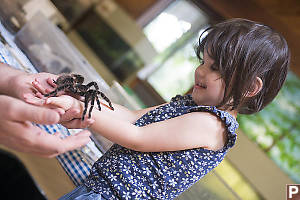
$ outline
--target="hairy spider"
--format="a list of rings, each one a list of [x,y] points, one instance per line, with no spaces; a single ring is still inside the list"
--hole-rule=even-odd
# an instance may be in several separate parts
[[[97,83],[93,81],[85,85],[83,84],[84,80],[84,76],[77,74],[63,74],[58,77],[56,81],[54,79],[54,82],[57,86],[55,90],[51,92],[44,95],[46,97],[57,96],[58,91],[62,91],[76,95],[79,95],[85,98],[84,99],[85,106],[81,120],[83,121],[88,108],[89,102],[91,102],[91,104],[88,115],[88,118],[91,118],[91,113],[94,106],[94,101],[96,100],[98,107],[99,110],[101,110],[100,101],[98,97],[99,94],[109,105],[110,110],[114,110],[114,109],[111,102],[105,95],[105,94],[100,91]],[[93,85],[95,89],[90,89]]]

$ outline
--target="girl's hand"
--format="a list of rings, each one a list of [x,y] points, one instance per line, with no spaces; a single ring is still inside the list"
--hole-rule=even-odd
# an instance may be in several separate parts
[[[85,128],[91,125],[94,121],[93,119],[89,119],[86,116],[84,121],[80,120],[84,109],[84,104],[78,100],[68,95],[61,95],[63,96],[55,97],[51,97],[45,100],[45,105],[62,109],[66,112],[62,116],[61,114],[60,123],[63,125],[68,128]]]

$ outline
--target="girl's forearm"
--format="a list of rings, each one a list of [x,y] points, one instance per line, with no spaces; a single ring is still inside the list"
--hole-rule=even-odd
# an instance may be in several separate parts
[[[100,134],[106,138],[113,142],[121,145],[127,148],[129,148],[135,150],[139,143],[139,135],[138,131],[139,131],[138,127],[132,124],[128,121],[125,121],[115,117],[110,113],[105,113],[96,109],[94,109],[92,114],[92,118],[96,121],[91,125],[90,129]]]

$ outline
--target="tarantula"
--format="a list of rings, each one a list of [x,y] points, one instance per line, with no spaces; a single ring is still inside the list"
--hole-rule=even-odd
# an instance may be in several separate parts
[[[108,103],[111,110],[115,110],[114,109],[111,102],[105,95],[105,94],[99,91],[99,88],[97,83],[93,81],[85,85],[83,84],[84,80],[84,76],[77,74],[63,74],[58,77],[56,81],[54,79],[54,82],[57,86],[57,88],[53,91],[44,95],[46,97],[56,96],[59,91],[62,91],[77,95],[84,97],[84,100],[85,106],[81,120],[83,121],[88,108],[89,101],[91,104],[88,115],[88,118],[91,118],[91,113],[94,106],[94,101],[96,100],[98,107],[99,110],[101,110],[100,102],[98,98],[98,94],[99,95]],[[95,89],[90,89],[93,85]]]

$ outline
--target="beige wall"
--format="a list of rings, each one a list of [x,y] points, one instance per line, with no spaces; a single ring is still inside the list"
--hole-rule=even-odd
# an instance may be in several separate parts
[[[265,199],[272,200],[280,200],[285,199],[286,195],[286,184],[290,184],[294,183],[265,153],[242,132],[238,130],[238,138],[235,147],[228,153],[227,157],[231,162],[237,170],[239,170],[251,184]]]

